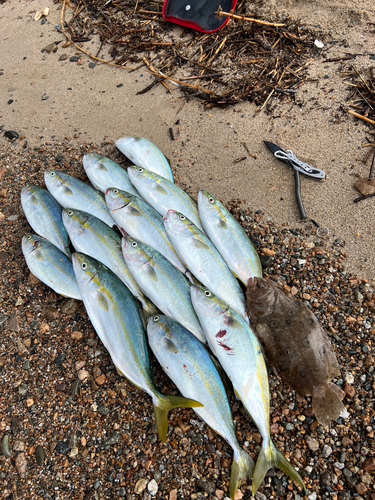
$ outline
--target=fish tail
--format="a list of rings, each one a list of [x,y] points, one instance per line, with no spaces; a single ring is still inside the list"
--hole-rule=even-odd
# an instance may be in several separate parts
[[[237,489],[239,488],[243,480],[248,477],[252,477],[254,470],[254,462],[250,456],[244,450],[240,449],[234,451],[234,455],[233,462],[231,470],[230,489],[230,496],[231,500],[234,500]]]
[[[262,483],[266,474],[272,467],[276,466],[284,472],[294,481],[298,484],[301,485],[306,493],[306,489],[303,480],[293,466],[275,446],[271,440],[269,446],[266,448],[262,447],[255,468],[253,477],[252,490],[253,495],[254,495]]]
[[[342,402],[342,396],[340,391],[343,393],[334,383],[328,383],[323,386],[314,387],[312,401],[312,405],[318,422],[323,425],[329,425],[331,420],[336,420],[344,409],[344,406]]]
[[[180,396],[165,395],[160,393],[158,393],[154,399],[154,409],[157,429],[159,437],[162,442],[166,442],[168,427],[168,414],[171,409],[176,408],[186,408],[203,407],[203,405],[197,401]]]

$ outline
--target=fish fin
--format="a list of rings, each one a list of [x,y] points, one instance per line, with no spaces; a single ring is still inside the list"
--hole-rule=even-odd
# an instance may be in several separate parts
[[[344,406],[337,390],[332,388],[330,384],[326,384],[321,386],[313,388],[312,401],[312,405],[318,422],[323,425],[329,425],[331,420],[336,420],[344,409]]]
[[[179,349],[178,348],[170,339],[166,338],[165,337],[164,342],[166,350],[171,352],[178,353]]]
[[[230,489],[230,496],[231,500],[234,500],[237,490],[240,486],[244,479],[248,477],[252,477],[254,470],[254,462],[252,458],[243,450],[239,449],[238,451],[234,450],[234,456],[231,470]]]
[[[149,277],[150,278],[155,281],[158,281],[157,273],[151,265],[147,265],[146,270],[147,273]]]
[[[44,261],[45,259],[42,253],[38,250],[36,250],[35,253],[35,258],[40,261]]]
[[[131,216],[136,216],[141,217],[142,215],[140,211],[136,208],[129,205],[128,206],[128,210]]]
[[[168,425],[168,414],[171,409],[176,408],[186,408],[203,407],[204,405],[194,400],[186,398],[182,396],[178,396],[166,395],[159,393],[154,400],[154,408],[156,423],[157,428],[159,437],[162,442],[166,442],[167,437]]]
[[[161,184],[156,183],[155,189],[158,193],[163,195],[167,195],[168,193],[165,189],[165,188],[160,185]]]
[[[31,195],[30,198],[31,203],[35,205],[38,205],[39,204],[39,200],[33,195]]]
[[[202,249],[205,250],[210,250],[210,248],[206,243],[201,240],[197,238],[193,238],[193,242],[196,248]]]
[[[107,300],[103,294],[99,291],[97,291],[96,302],[101,309],[108,312],[109,308]]]
[[[271,440],[269,447],[265,449],[262,446],[255,468],[253,476],[252,491],[254,497],[266,474],[271,468],[275,466],[279,468],[304,489],[305,494],[306,492],[306,488],[302,479],[298,473],[292,465],[275,446]]]
[[[98,161],[97,167],[99,170],[107,172],[108,170],[108,169],[103,163],[99,162]]]
[[[63,186],[62,190],[64,195],[68,196],[72,196],[74,194],[72,190],[68,187],[67,186]]]
[[[222,219],[221,218],[218,222],[218,226],[222,229],[227,229],[227,227],[228,227],[226,222]]]

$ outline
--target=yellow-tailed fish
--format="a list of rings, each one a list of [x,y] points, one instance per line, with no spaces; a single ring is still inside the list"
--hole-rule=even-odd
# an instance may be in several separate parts
[[[103,193],[110,187],[115,187],[125,191],[136,196],[139,196],[138,192],[132,184],[126,170],[118,164],[109,158],[98,154],[91,153],[83,156],[83,164],[86,174],[95,188]]]
[[[168,236],[172,243],[178,255],[198,281],[210,289],[218,296],[224,300],[245,318],[247,319],[245,298],[238,282],[217,250],[207,236],[190,220],[183,214],[179,213],[174,210],[169,210],[164,222]]]
[[[190,299],[190,286],[184,275],[168,260],[156,250],[140,241],[125,235],[122,240],[122,249],[125,261],[130,271],[140,287],[153,303],[165,314],[171,317],[182,324],[202,342],[206,342],[205,336]]]
[[[244,319],[224,302],[212,294],[208,289],[192,285],[191,290],[192,302],[205,332],[208,344],[231,381],[237,396],[241,401],[257,426],[263,438],[261,451],[255,466],[252,490],[254,496],[269,469],[276,466],[283,470],[286,474],[305,489],[303,480],[291,464],[275,446],[271,439],[270,433],[269,410],[269,388],[267,370],[261,347],[256,337]]]
[[[154,172],[166,178],[174,183],[174,177],[169,163],[167,159],[157,146],[147,139],[139,137],[124,137],[117,140],[115,143],[118,149],[131,161],[137,166],[145,168]]]
[[[67,255],[54,245],[44,238],[37,235],[29,234],[22,237],[22,251],[29,269],[37,278],[51,288],[57,293],[63,296],[81,300],[81,295],[75,277],[72,264]]]
[[[203,407],[194,409],[198,416],[202,419],[216,432],[224,438],[234,451],[234,457],[230,485],[230,498],[234,500],[235,494],[242,481],[247,477],[251,477],[254,467],[254,463],[250,456],[240,447],[236,435],[231,412],[225,389],[219,374],[206,348],[187,330],[183,326],[166,316],[153,316],[148,319],[147,332],[150,346],[155,355],[165,372],[172,380],[184,396],[201,402]]]
[[[22,188],[21,195],[21,202],[23,210],[28,221],[33,230],[39,235],[45,238],[56,246],[71,259],[71,253],[69,249],[69,238],[62,221],[62,207],[48,191],[38,186],[28,183]]]
[[[121,247],[121,238],[117,233],[101,220],[94,216],[82,211],[66,208],[63,212],[62,216],[64,224],[74,247],[78,251],[86,254],[98,260],[103,263],[115,273],[127,287],[135,297],[142,305],[143,311],[147,314],[153,314],[158,311],[155,307],[144,294],[137,284],[129,270],[123,258]]]
[[[48,190],[61,206],[85,211],[94,215],[102,220],[111,227],[115,224],[110,214],[109,210],[105,202],[103,195],[90,186],[78,179],[63,172],[54,170],[46,170],[44,176],[45,182]]]
[[[222,204],[222,203],[206,191],[200,191],[198,195],[198,208],[201,221],[205,232],[221,255],[235,276],[246,286],[250,278],[257,277],[262,277],[262,266],[255,246],[239,223]]]
[[[185,274],[187,270],[176,253],[166,233],[161,215],[153,209],[150,205],[140,198],[130,194],[117,188],[109,188],[106,192],[106,202],[110,210],[111,215],[115,221],[121,232],[128,234],[132,237],[139,240],[157,250],[163,255],[178,269]]]
[[[182,213],[196,224],[202,231],[203,229],[200,219],[196,202],[184,191],[174,184],[161,176],[153,172],[142,167],[129,167],[128,171],[130,179],[144,200],[156,210],[162,217],[166,216],[169,209],[173,209]]]
[[[154,384],[145,331],[137,302],[128,289],[117,276],[112,273],[105,265],[82,253],[73,253],[73,267],[86,309],[91,322],[110,355],[112,360],[118,371],[137,387],[149,394],[153,402],[158,433],[161,440],[166,441],[168,425],[167,414],[172,408],[202,406],[198,402],[178,396],[165,395],[159,392]]]

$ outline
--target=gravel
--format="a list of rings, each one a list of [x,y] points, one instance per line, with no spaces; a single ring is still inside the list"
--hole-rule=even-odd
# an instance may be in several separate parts
[[[86,181],[81,162],[83,154],[90,151],[108,155],[117,161],[121,160],[112,143],[75,145],[68,139],[63,143],[46,144],[31,150],[22,138],[8,147],[9,154],[0,153],[0,178],[3,200],[0,210],[0,288],[1,299],[0,320],[1,343],[0,354],[0,437],[2,453],[0,457],[1,499],[152,499],[223,499],[228,497],[232,452],[227,444],[188,409],[171,411],[167,444],[158,441],[150,398],[118,375],[105,349],[96,335],[80,302],[59,296],[30,275],[21,251],[21,236],[30,231],[20,205],[20,190],[27,180],[42,185],[45,168],[59,168]],[[344,268],[346,255],[340,242],[317,237],[315,228],[308,223],[277,227],[253,206],[250,211],[244,201],[234,199],[229,207],[254,240],[264,260],[269,260],[265,275],[277,280],[312,309],[328,332],[341,368],[341,378],[335,381],[345,392],[346,413],[329,427],[320,426],[311,410],[311,399],[298,397],[271,372],[270,381],[272,434],[276,445],[304,477],[309,499],[375,499],[374,484],[374,374],[373,347],[375,331],[375,295],[370,283],[347,273]],[[255,460],[260,450],[260,435],[241,405],[231,393],[230,399],[238,440]],[[280,470],[272,469],[255,498],[298,500],[303,494]],[[155,363],[156,382],[162,391],[176,393],[176,389]],[[251,499],[251,481],[245,481],[236,498]]]

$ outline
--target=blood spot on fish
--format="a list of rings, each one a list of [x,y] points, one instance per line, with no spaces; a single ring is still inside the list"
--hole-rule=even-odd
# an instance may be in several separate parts
[[[227,351],[229,355],[233,355],[232,350],[233,352],[233,348],[230,347],[222,342],[221,343],[219,340],[218,345],[221,347],[226,351]]]
[[[222,338],[226,335],[227,331],[225,330],[221,330],[214,336],[217,338]]]

